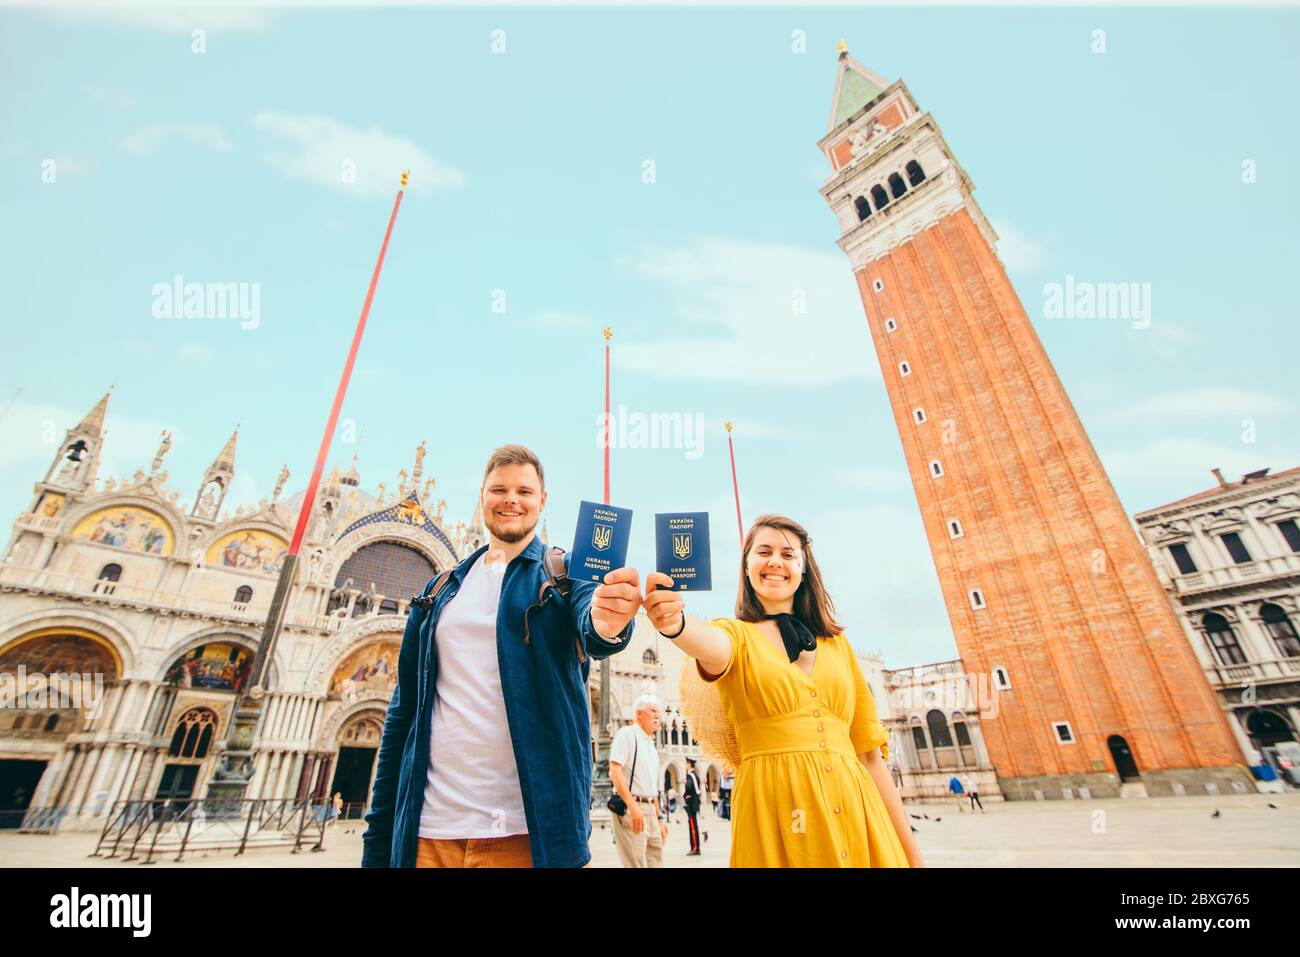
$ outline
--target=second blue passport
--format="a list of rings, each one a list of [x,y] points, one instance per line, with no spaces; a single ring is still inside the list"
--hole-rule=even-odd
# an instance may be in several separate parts
[[[609,572],[625,566],[633,512],[629,509],[581,500],[574,542],[568,572],[569,577],[574,580],[602,582]]]
[[[696,513],[659,513],[655,515],[656,538],[656,569],[672,578],[674,583],[671,590],[680,591],[699,591],[711,589],[711,569],[708,512]]]

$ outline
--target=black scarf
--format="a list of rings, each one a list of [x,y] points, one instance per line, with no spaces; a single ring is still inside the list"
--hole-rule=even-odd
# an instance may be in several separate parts
[[[816,651],[817,645],[816,637],[802,620],[789,613],[781,613],[774,615],[768,615],[764,616],[766,620],[776,620],[789,661],[793,663],[798,657],[802,651]]]

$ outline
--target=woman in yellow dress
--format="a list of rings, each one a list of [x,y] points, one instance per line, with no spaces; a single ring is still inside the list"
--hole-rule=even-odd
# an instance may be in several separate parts
[[[739,744],[731,824],[731,867],[923,867],[907,815],[879,750],[888,739],[851,645],[835,621],[833,603],[826,592],[804,527],[785,517],[764,514],[749,531],[744,542],[736,618],[705,621],[686,615],[681,592],[665,590],[673,581],[658,571],[646,577],[645,608],[653,626],[695,660],[701,679],[715,683]]]

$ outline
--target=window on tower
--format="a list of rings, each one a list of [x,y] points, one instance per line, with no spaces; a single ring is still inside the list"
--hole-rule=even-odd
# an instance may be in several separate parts
[[[237,604],[246,604],[251,601],[253,595],[253,591],[251,587],[246,585],[242,585],[235,591],[234,602]]]
[[[887,332],[893,332],[898,328],[896,320],[892,318],[888,318],[885,322],[885,328]]]
[[[892,173],[888,178],[888,182],[894,198],[899,198],[907,191],[907,187],[902,178],[898,173]]]
[[[923,408],[918,407],[914,411],[913,416],[918,425],[927,422],[927,417]]]
[[[970,604],[973,610],[982,610],[987,606],[983,595],[981,589],[972,589],[969,593]]]
[[[881,210],[888,204],[889,198],[885,190],[881,185],[876,185],[871,188],[871,196],[876,210]]]
[[[932,460],[930,463],[930,469],[933,477],[941,477],[944,473],[942,465],[939,460]]]
[[[872,211],[869,203],[865,196],[859,196],[855,197],[854,202],[859,221],[863,221],[870,217]]]
[[[1253,560],[1237,532],[1228,532],[1220,536],[1230,556],[1234,562],[1240,564],[1248,563]]]
[[[959,520],[955,519],[950,519],[947,524],[950,538],[956,539],[964,536],[964,531]]]
[[[1188,550],[1186,545],[1182,543],[1177,543],[1169,546],[1169,551],[1175,562],[1181,574],[1191,574],[1199,571]]]
[[[911,373],[911,369],[909,363],[905,361],[899,362],[899,370],[900,376],[906,377]]]
[[[1003,666],[995,666],[993,670],[993,680],[995,687],[999,690],[1011,690],[1011,684],[1008,670]]]
[[[920,165],[917,161],[913,160],[907,163],[905,168],[909,181],[912,186],[916,186],[925,180],[925,173]]]

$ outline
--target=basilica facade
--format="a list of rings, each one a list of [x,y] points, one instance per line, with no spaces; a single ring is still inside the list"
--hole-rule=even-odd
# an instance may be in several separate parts
[[[0,708],[0,826],[27,826],[56,815],[59,828],[99,829],[118,801],[205,797],[239,695],[244,689],[303,496],[282,497],[289,474],[282,469],[271,499],[231,510],[224,506],[236,468],[237,434],[231,436],[206,472],[192,500],[169,486],[165,463],[171,437],[164,433],[155,459],[126,480],[98,475],[108,394],[65,437],[46,475],[35,484],[29,509],[17,517],[0,566],[0,675],[9,676],[10,706]],[[480,547],[485,534],[477,508],[468,522],[450,522],[424,474],[422,444],[410,469],[373,494],[364,490],[355,464],[324,479],[312,514],[282,633],[268,666],[249,799],[325,800],[340,793],[351,818],[365,811],[410,598],[433,577]],[[662,755],[666,788],[680,786],[686,759],[702,757],[675,704],[681,655],[640,619],[631,646],[612,661],[610,716],[613,727],[631,719],[631,701],[648,687],[663,700]],[[85,678],[79,699],[55,693],[59,675]],[[599,668],[591,676],[593,727],[598,710]],[[20,675],[27,693],[12,695]],[[722,769],[708,765],[715,786]]]

